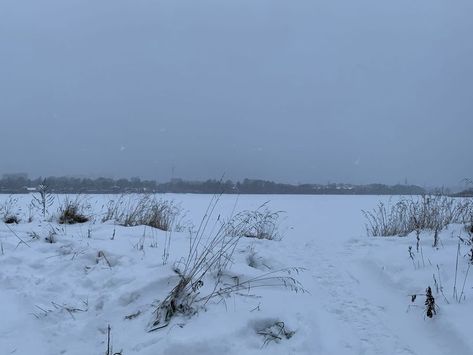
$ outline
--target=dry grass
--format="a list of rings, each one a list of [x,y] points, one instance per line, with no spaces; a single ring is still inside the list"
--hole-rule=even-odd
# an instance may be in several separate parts
[[[1,220],[6,224],[16,224],[20,223],[19,210],[17,206],[18,199],[16,197],[10,196],[9,197],[5,202],[3,202],[0,206],[0,212]]]
[[[241,236],[249,238],[273,240],[281,240],[283,237],[280,227],[280,218],[283,212],[281,211],[272,211],[268,208],[266,203],[253,211],[244,211],[237,214],[233,219],[232,223],[236,223],[244,227],[241,230]]]
[[[121,195],[117,200],[112,200],[108,203],[106,212],[102,220],[103,222],[112,220],[123,226],[132,226],[145,225],[165,231],[171,231],[176,225],[181,212],[180,208],[171,201],[159,199],[152,195],[144,195],[138,199],[134,196]]]
[[[264,344],[262,345],[267,345],[268,343],[273,342],[279,343],[282,339],[289,339],[294,336],[295,332],[288,329],[284,322],[280,321],[276,321],[273,323],[268,325],[261,329],[257,330],[257,334],[263,336],[264,340]]]
[[[442,230],[451,223],[467,223],[471,221],[473,217],[473,203],[471,199],[454,198],[441,195],[426,196],[414,199],[402,199],[393,205],[386,205],[380,202],[376,208],[371,211],[362,211],[367,220],[367,229],[368,235],[375,236],[404,236],[414,231],[427,230],[437,231],[437,233]]]
[[[81,200],[80,196],[78,196],[73,200],[66,197],[62,204],[59,208],[59,212],[58,223],[61,224],[72,224],[83,223],[87,222],[91,219],[84,213],[88,206]]]
[[[248,229],[249,220],[238,216],[226,222],[219,222],[219,218],[210,226],[211,220],[220,197],[214,195],[196,232],[191,235],[188,253],[186,259],[175,267],[176,273],[180,276],[180,280],[164,300],[160,302],[154,312],[154,318],[149,327],[149,332],[166,327],[175,315],[185,315],[190,316],[198,312],[199,308],[204,306],[211,300],[215,298],[224,298],[241,290],[248,290],[259,287],[285,287],[297,292],[305,292],[302,286],[291,274],[300,272],[300,268],[290,268],[273,271],[245,280],[234,278],[232,284],[223,284],[222,279],[224,272],[232,262],[234,252],[240,240]],[[214,277],[212,281],[213,285],[205,292],[201,289],[211,273]]]

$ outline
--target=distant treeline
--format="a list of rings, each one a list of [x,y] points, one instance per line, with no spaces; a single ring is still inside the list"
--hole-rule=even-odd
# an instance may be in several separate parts
[[[137,192],[158,192],[158,185],[156,181],[144,180],[137,178],[126,179],[94,178],[56,177],[38,178],[32,179],[28,178],[26,174],[4,174],[0,182],[0,193],[21,193],[34,192],[39,185],[43,184],[47,186],[49,191],[53,193],[114,193]]]
[[[473,197],[473,188],[470,188],[465,190],[454,194],[453,196],[458,197]]]
[[[360,185],[340,184],[332,183],[323,185],[319,184],[301,184],[297,185],[278,183],[263,180],[245,179],[241,182],[234,183],[230,180],[223,182],[215,180],[208,180],[204,182],[191,182],[178,179],[175,179],[167,183],[159,184],[158,189],[163,192],[169,192],[208,193],[223,192],[228,193],[251,194],[298,194],[313,195],[317,194],[364,195],[392,195],[415,194],[421,194],[426,193],[424,189],[420,187],[412,185],[397,185],[391,186],[380,184]]]
[[[245,179],[240,182],[214,180],[200,181],[188,181],[180,179],[173,179],[169,182],[161,183],[151,180],[143,180],[139,178],[123,179],[99,178],[52,177],[29,179],[26,174],[7,174],[0,179],[0,193],[10,193],[8,194],[34,192],[40,184],[45,184],[52,193],[84,193],[88,194],[127,193],[186,193],[209,194],[219,193],[234,194],[290,194],[313,195],[335,194],[340,195],[411,195],[422,194],[426,192],[423,188],[413,185],[388,185],[380,184],[358,185],[329,183],[324,185],[320,184],[301,184],[297,185],[278,183],[263,180]]]

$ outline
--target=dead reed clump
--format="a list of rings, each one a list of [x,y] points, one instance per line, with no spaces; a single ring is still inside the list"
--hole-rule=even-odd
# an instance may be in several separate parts
[[[373,236],[404,236],[414,231],[418,233],[422,230],[429,230],[434,231],[437,237],[439,232],[452,223],[459,223],[464,224],[469,222],[473,215],[473,200],[469,199],[457,198],[441,195],[425,195],[418,198],[404,198],[392,205],[386,205],[380,201],[377,207],[370,211],[362,211],[367,221],[366,227],[368,235]],[[433,245],[437,245],[439,239],[435,239]]]
[[[75,224],[89,222],[90,218],[84,214],[84,210],[87,208],[78,196],[73,201],[68,198],[65,199],[59,209],[59,213],[58,224]]]
[[[265,203],[257,209],[253,211],[244,211],[239,213],[233,218],[232,223],[237,223],[245,227],[241,231],[241,236],[249,238],[272,240],[281,240],[283,237],[280,226],[280,219],[283,212],[281,211],[272,211],[267,207]]]
[[[248,291],[260,287],[284,287],[296,292],[305,292],[305,288],[291,275],[303,269],[297,268],[289,268],[268,272],[256,277],[244,280],[239,277],[232,277],[233,282],[229,284],[222,281],[224,273],[229,267],[232,262],[235,249],[248,227],[246,219],[234,218],[222,223],[219,216],[209,233],[207,228],[212,219],[212,215],[219,200],[219,196],[214,196],[210,203],[197,231],[191,234],[187,258],[174,268],[181,279],[164,300],[160,301],[154,312],[154,316],[149,326],[149,331],[154,331],[166,327],[175,315],[191,316],[195,314],[211,300],[217,298],[221,300],[242,290]],[[210,285],[203,284],[210,281]]]
[[[109,201],[105,214],[102,219],[103,222],[111,220],[116,222],[121,225],[126,226],[134,226],[145,225],[165,231],[169,231],[174,228],[178,229],[179,216],[181,215],[181,209],[171,201],[159,199],[152,195],[145,195],[138,197],[135,195],[121,195],[118,199]]]
[[[19,224],[20,220],[16,215],[8,215],[4,217],[3,222],[6,224]]]
[[[0,213],[2,221],[6,224],[19,224],[20,220],[19,213],[19,209],[17,208],[17,204],[18,200],[16,197],[10,196],[7,200],[0,205]]]

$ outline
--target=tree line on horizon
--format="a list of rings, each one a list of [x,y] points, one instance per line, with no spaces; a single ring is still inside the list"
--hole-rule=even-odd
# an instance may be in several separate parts
[[[217,193],[232,194],[294,194],[319,195],[326,194],[349,195],[411,195],[426,194],[426,189],[415,185],[395,185],[375,184],[359,185],[334,183],[322,184],[296,184],[277,183],[272,181],[253,179],[246,179],[234,183],[231,179],[226,181],[211,179],[204,181],[191,181],[180,179],[173,179],[169,182],[159,183],[154,180],[143,180],[137,177],[128,179],[124,178],[116,179],[102,177],[96,178],[62,177],[30,178],[25,174],[4,174],[0,180],[0,193],[26,193],[36,191],[37,187],[42,184],[47,186],[51,193],[84,193],[88,194],[99,193],[190,193],[213,194]]]

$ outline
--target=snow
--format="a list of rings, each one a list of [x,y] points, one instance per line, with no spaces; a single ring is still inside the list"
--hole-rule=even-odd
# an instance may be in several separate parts
[[[285,237],[278,241],[242,238],[233,255],[233,262],[225,277],[243,280],[286,267],[302,267],[304,271],[295,276],[307,292],[294,292],[282,287],[263,287],[209,302],[192,317],[176,316],[166,328],[151,332],[147,331],[158,301],[164,299],[180,279],[173,269],[174,262],[185,257],[189,244],[189,233],[172,231],[169,261],[163,265],[166,232],[142,226],[122,227],[110,222],[102,223],[100,215],[111,196],[93,195],[84,197],[90,205],[90,214],[96,217],[85,224],[65,226],[42,220],[37,211],[31,223],[27,222],[31,195],[16,196],[22,222],[17,225],[0,224],[0,242],[3,250],[0,254],[0,354],[74,355],[105,354],[107,349],[107,326],[111,327],[111,344],[115,353],[130,354],[273,354],[473,354],[473,341],[470,331],[473,292],[467,257],[469,247],[462,244],[458,263],[457,284],[460,293],[465,281],[464,296],[458,301],[453,295],[459,235],[467,236],[463,226],[453,225],[440,233],[440,247],[432,248],[433,233],[423,232],[421,236],[421,253],[417,253],[415,235],[404,237],[367,237],[361,210],[372,209],[385,196],[223,196],[213,216],[213,220],[230,216],[233,210],[254,210],[267,201],[270,209],[285,211],[281,226]],[[211,199],[209,195],[181,195],[167,194],[162,197],[176,201],[186,210],[186,218],[198,225]],[[261,330],[275,331],[276,322],[283,322],[287,330],[295,333],[288,339],[265,342]],[[438,306],[438,314],[432,319],[425,317],[424,292],[430,286]],[[56,243],[48,243],[43,240],[53,228],[56,232]],[[443,295],[434,285],[433,275],[443,288]],[[210,287],[213,278],[210,274],[203,287]],[[408,246],[413,247],[414,261],[409,258]],[[57,196],[56,206],[49,208],[52,213],[63,196]],[[418,294],[416,301],[411,303],[412,294]],[[10,197],[2,195],[0,205]],[[32,239],[32,231],[41,238]]]

